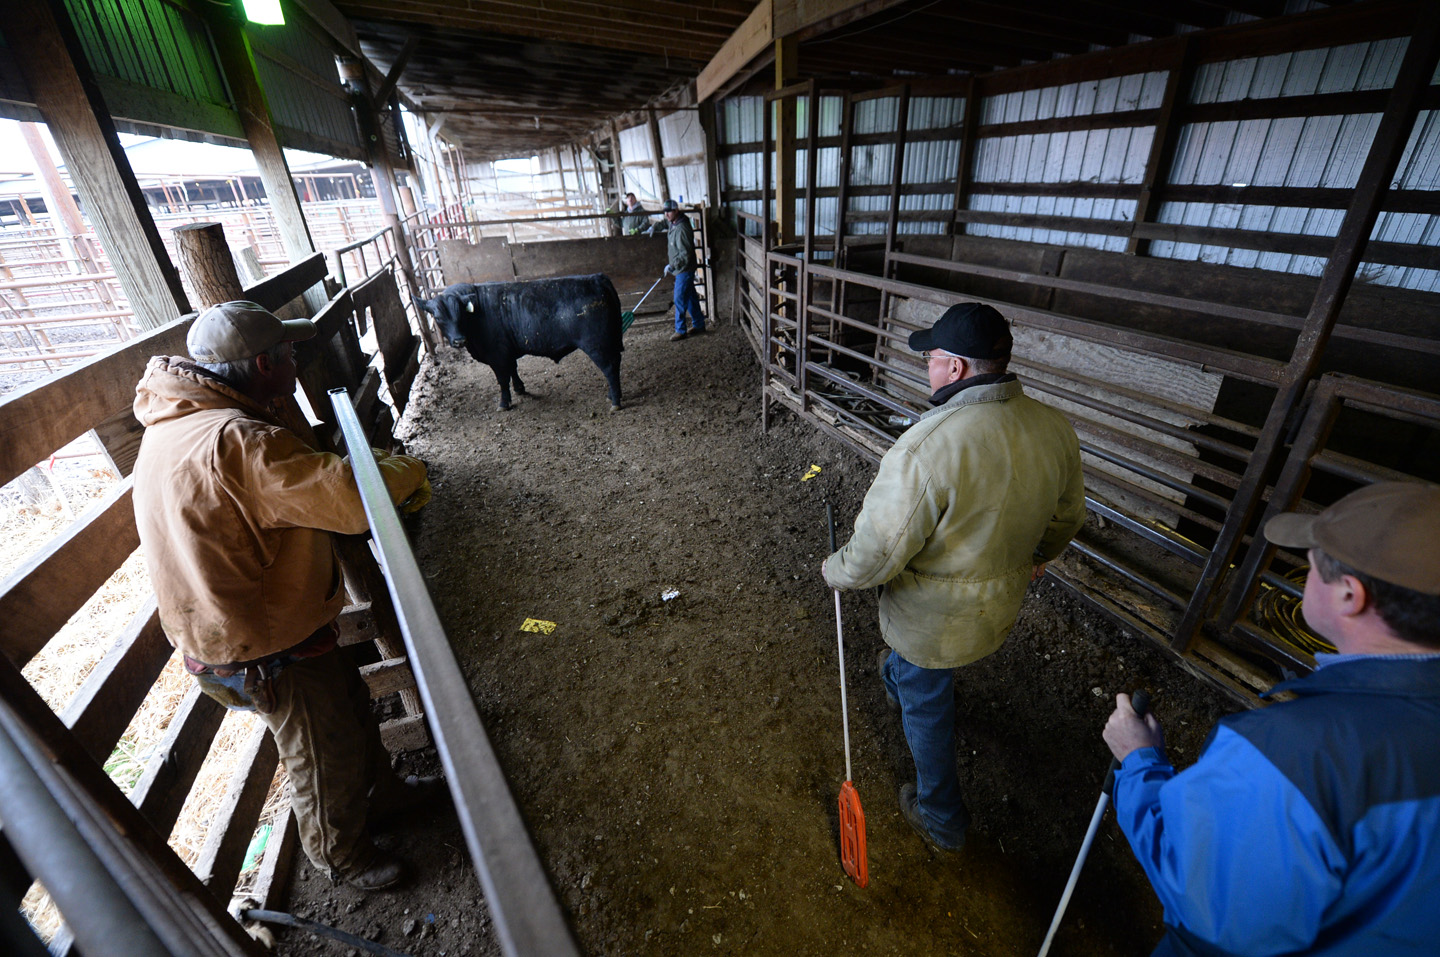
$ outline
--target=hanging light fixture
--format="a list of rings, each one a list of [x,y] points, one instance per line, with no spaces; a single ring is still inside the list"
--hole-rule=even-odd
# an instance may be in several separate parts
[[[241,0],[246,19],[252,23],[267,25],[283,25],[285,21],[283,12],[281,8],[280,0]]]

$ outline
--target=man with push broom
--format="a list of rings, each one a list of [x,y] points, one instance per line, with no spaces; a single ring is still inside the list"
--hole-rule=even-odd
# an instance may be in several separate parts
[[[1381,482],[1347,495],[1317,515],[1282,514],[1265,524],[1264,537],[1287,548],[1308,549],[1310,564],[1302,601],[1303,619],[1338,652],[1317,654],[1314,673],[1282,683],[1268,693],[1291,692],[1295,699],[1227,717],[1213,730],[1197,763],[1178,774],[1164,757],[1161,727],[1153,715],[1139,719],[1121,694],[1103,735],[1119,764],[1113,794],[1117,819],[1163,905],[1166,931],[1154,955],[1432,955],[1440,953],[1440,487],[1414,482]]]
[[[961,849],[969,822],[956,771],[953,670],[991,654],[1002,645],[1016,619],[1028,585],[1060,553],[1084,522],[1085,506],[1078,438],[1063,414],[1025,395],[1016,375],[1007,372],[1013,341],[1007,323],[995,308],[974,302],[954,305],[931,328],[914,332],[907,342],[926,358],[933,408],[900,437],[881,462],[849,541],[822,564],[822,574],[833,589],[883,588],[879,604],[880,631],[889,649],[882,658],[881,673],[889,699],[901,712],[906,738],[916,765],[917,781],[899,789],[903,817],[931,848],[944,853]]]

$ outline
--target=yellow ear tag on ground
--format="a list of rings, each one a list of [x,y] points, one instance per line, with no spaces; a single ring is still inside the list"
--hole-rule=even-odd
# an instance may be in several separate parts
[[[521,632],[541,633],[546,635],[550,635],[556,630],[557,626],[556,622],[551,621],[527,618],[520,627]]]
[[[812,464],[806,474],[801,477],[800,481],[807,481],[815,477],[820,474],[822,470],[820,466]]]

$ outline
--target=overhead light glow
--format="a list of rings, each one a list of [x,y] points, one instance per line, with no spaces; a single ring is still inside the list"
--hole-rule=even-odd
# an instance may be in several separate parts
[[[266,25],[283,25],[285,21],[279,0],[241,0],[248,22]]]

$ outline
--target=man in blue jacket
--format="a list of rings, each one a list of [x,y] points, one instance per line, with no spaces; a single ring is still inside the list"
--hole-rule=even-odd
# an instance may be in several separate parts
[[[1140,721],[1122,693],[1103,735],[1121,766],[1113,787],[1117,818],[1163,905],[1167,932],[1155,955],[1434,955],[1440,952],[1440,486],[1385,481],[1350,494],[1317,515],[1282,514],[1266,524],[1265,536],[1276,544],[1309,550],[1310,563],[1302,609],[1307,624],[1336,647],[1338,654],[1318,654],[1314,673],[1271,690],[1293,692],[1294,700],[1227,717],[1218,724],[1196,764],[1178,775],[1164,757],[1161,729],[1153,714]]]

